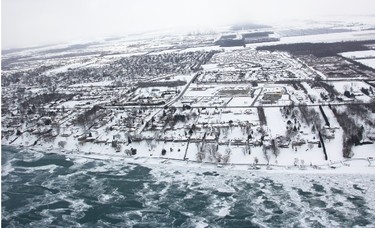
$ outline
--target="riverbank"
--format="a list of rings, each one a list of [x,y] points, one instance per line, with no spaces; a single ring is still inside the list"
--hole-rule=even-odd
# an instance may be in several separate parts
[[[368,174],[375,175],[375,161],[372,157],[346,159],[341,161],[331,162],[315,165],[288,165],[257,163],[259,164],[249,163],[250,164],[236,163],[220,164],[209,162],[201,162],[161,156],[130,156],[123,153],[110,153],[90,151],[91,152],[79,151],[72,151],[55,148],[46,148],[38,146],[27,147],[19,146],[1,145],[20,150],[20,152],[27,150],[32,150],[49,154],[55,154],[64,155],[68,160],[73,159],[78,159],[111,160],[121,161],[125,163],[134,164],[138,164],[146,166],[167,166],[186,167],[213,170],[239,170],[251,172],[287,173],[321,174]]]

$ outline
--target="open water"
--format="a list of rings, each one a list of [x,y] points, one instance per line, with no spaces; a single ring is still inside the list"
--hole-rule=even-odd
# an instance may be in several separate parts
[[[62,155],[52,154],[30,150],[20,150],[2,146],[2,227],[375,227],[375,175],[343,174],[338,175],[318,174],[279,173],[256,171],[239,171],[216,168],[194,168],[173,166],[172,164],[148,165],[136,165],[117,160],[99,160],[84,158],[68,158]]]

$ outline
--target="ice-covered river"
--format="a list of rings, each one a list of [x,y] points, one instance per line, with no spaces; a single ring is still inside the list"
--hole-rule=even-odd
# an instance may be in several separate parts
[[[375,175],[353,174],[325,174],[283,173],[260,171],[240,171],[215,168],[178,167],[170,164],[150,165],[142,165],[130,164],[122,161],[75,158],[67,159],[64,155],[50,154],[29,150],[19,150],[2,146],[2,227],[177,227],[350,227],[375,226]]]

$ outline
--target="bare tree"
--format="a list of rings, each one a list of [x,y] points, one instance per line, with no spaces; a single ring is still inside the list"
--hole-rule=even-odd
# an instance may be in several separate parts
[[[199,151],[196,155],[197,161],[199,161],[199,162],[203,161],[203,160],[205,157],[205,153],[201,151]]]
[[[227,164],[230,158],[231,150],[229,147],[227,149],[226,147],[225,154],[222,158],[222,163]]]
[[[60,141],[59,140],[58,145],[60,148],[64,148],[66,146],[67,142],[65,141]]]
[[[264,144],[262,150],[265,158],[267,162],[268,165],[270,160],[270,155],[269,157],[268,151],[265,145]]]
[[[275,139],[272,139],[271,142],[271,148],[273,152],[276,157],[277,158],[280,152],[280,151],[277,145],[276,144]]]

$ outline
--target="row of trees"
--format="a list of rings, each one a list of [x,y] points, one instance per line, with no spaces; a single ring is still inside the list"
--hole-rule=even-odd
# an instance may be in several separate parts
[[[75,121],[76,124],[81,126],[85,128],[86,128],[90,125],[93,124],[94,120],[99,117],[98,116],[99,110],[100,110],[104,109],[100,106],[96,105],[90,109],[83,112],[82,114],[78,115]]]
[[[287,44],[282,44],[278,45],[268,46],[257,47],[257,50],[280,51],[285,51],[290,53],[294,55],[309,55],[311,54],[317,57],[335,56],[338,53],[354,51],[365,50],[370,50],[365,44],[373,44],[373,41],[346,41],[348,42],[325,43],[309,43]]]
[[[144,77],[146,75],[153,76],[157,76],[163,74],[168,74],[179,73],[184,74],[196,71],[200,69],[200,65],[205,63],[209,61],[215,52],[199,52],[177,53],[172,53],[156,55],[143,55],[126,57],[116,61],[109,66],[109,70],[116,73],[115,75],[119,76],[124,75],[127,77],[132,79],[140,77]]]
[[[300,111],[306,122],[309,126],[313,126],[314,131],[320,131],[322,128],[321,124],[321,120],[318,112],[316,112],[314,108],[309,108],[309,107],[305,105],[300,105],[302,106],[298,106]]]
[[[266,117],[264,112],[264,108],[262,107],[257,107],[258,114],[260,123],[260,125],[267,125],[267,122]]]
[[[326,126],[330,127],[330,124],[328,119],[321,105],[319,105],[319,108],[321,112],[326,123]]]
[[[225,149],[224,155],[219,152],[218,153],[219,145],[216,143],[205,143],[204,141],[200,143],[196,143],[197,148],[198,152],[196,156],[197,161],[202,161],[207,158],[209,161],[219,163],[227,164],[229,161],[231,153],[231,149],[229,147]]]
[[[21,106],[23,110],[30,110],[34,112],[37,108],[45,104],[46,104],[64,99],[64,100],[68,101],[70,100],[78,94],[74,94],[58,93],[54,92],[52,93],[46,93],[34,96],[29,98],[21,103]]]
[[[359,145],[362,139],[364,131],[364,127],[357,124],[356,123],[354,119],[350,117],[347,113],[343,112],[339,112],[336,108],[332,107],[332,110],[338,122],[342,128],[344,132],[343,135],[343,156],[349,159],[352,155],[352,146],[355,145]]]

